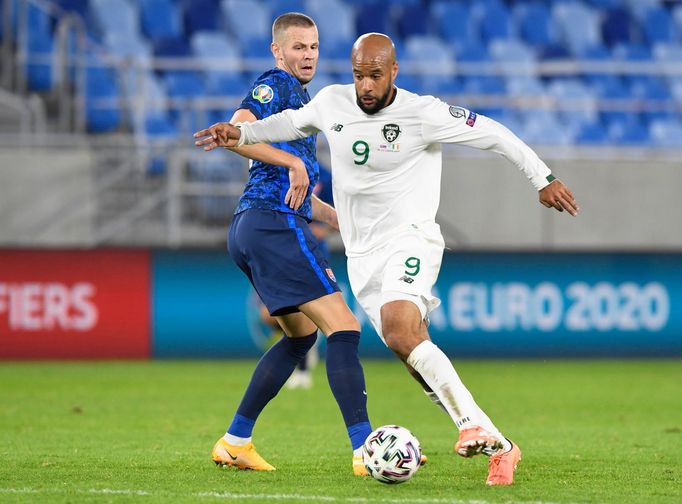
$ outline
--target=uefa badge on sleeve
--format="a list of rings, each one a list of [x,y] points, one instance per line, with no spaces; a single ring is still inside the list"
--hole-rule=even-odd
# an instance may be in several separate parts
[[[336,282],[336,279],[334,274],[331,268],[326,268],[326,272],[328,277],[333,281]]]
[[[257,100],[261,103],[264,104],[268,103],[272,100],[274,96],[274,92],[271,87],[265,84],[261,84],[253,89],[252,93],[252,97]]]

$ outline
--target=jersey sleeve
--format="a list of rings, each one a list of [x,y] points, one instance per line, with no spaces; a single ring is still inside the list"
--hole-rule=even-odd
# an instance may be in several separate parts
[[[296,140],[306,137],[321,131],[321,111],[323,107],[323,99],[319,97],[324,94],[322,89],[308,104],[296,110],[288,109],[264,119],[253,122],[238,124],[242,133],[237,146],[261,143],[272,143]]]
[[[255,81],[254,85],[242,101],[239,108],[251,111],[257,119],[263,119],[281,111],[287,102],[290,91],[283,81],[275,76],[262,76]]]
[[[451,106],[435,98],[429,98],[428,102],[421,108],[422,114],[422,134],[426,143],[455,143],[483,150],[489,150],[499,154],[506,158],[524,173],[534,187],[539,190],[548,185],[552,179],[550,170],[534,151],[513,133],[503,125],[489,118],[462,107]]]

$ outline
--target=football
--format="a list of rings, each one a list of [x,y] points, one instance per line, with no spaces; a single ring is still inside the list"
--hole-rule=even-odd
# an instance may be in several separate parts
[[[408,429],[395,425],[385,425],[374,430],[368,437],[363,446],[363,461],[370,475],[376,480],[382,483],[391,484],[401,483],[409,480],[416,472],[420,466],[421,458],[421,449],[419,441]]]

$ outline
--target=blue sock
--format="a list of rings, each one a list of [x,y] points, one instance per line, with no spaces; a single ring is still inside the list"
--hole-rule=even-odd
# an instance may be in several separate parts
[[[361,446],[372,431],[367,412],[367,400],[363,370],[359,360],[358,347],[360,335],[359,331],[339,331],[330,335],[327,340],[327,350],[326,354],[327,376],[332,391],[342,413],[349,437],[354,450]]]
[[[317,338],[317,332],[300,338],[290,338],[285,336],[264,354],[257,365],[234,418],[227,432],[237,437],[250,437],[256,420],[261,412],[271,399],[275,397],[295,368],[314,344]]]

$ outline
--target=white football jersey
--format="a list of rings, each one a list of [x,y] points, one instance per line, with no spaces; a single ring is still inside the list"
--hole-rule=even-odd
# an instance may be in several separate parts
[[[425,230],[436,229],[435,218],[439,204],[442,162],[441,143],[457,143],[502,154],[524,172],[536,189],[546,186],[551,172],[532,150],[505,127],[493,120],[461,107],[451,106],[432,96],[421,96],[399,88],[392,104],[371,115],[367,114],[357,105],[355,87],[351,85],[330,85],[323,89],[305,106],[297,110],[288,110],[259,121],[241,124],[242,134],[239,144],[270,143],[304,137],[317,132],[324,132],[330,147],[333,194],[342,238],[348,257],[365,255],[376,247],[416,226]]]

